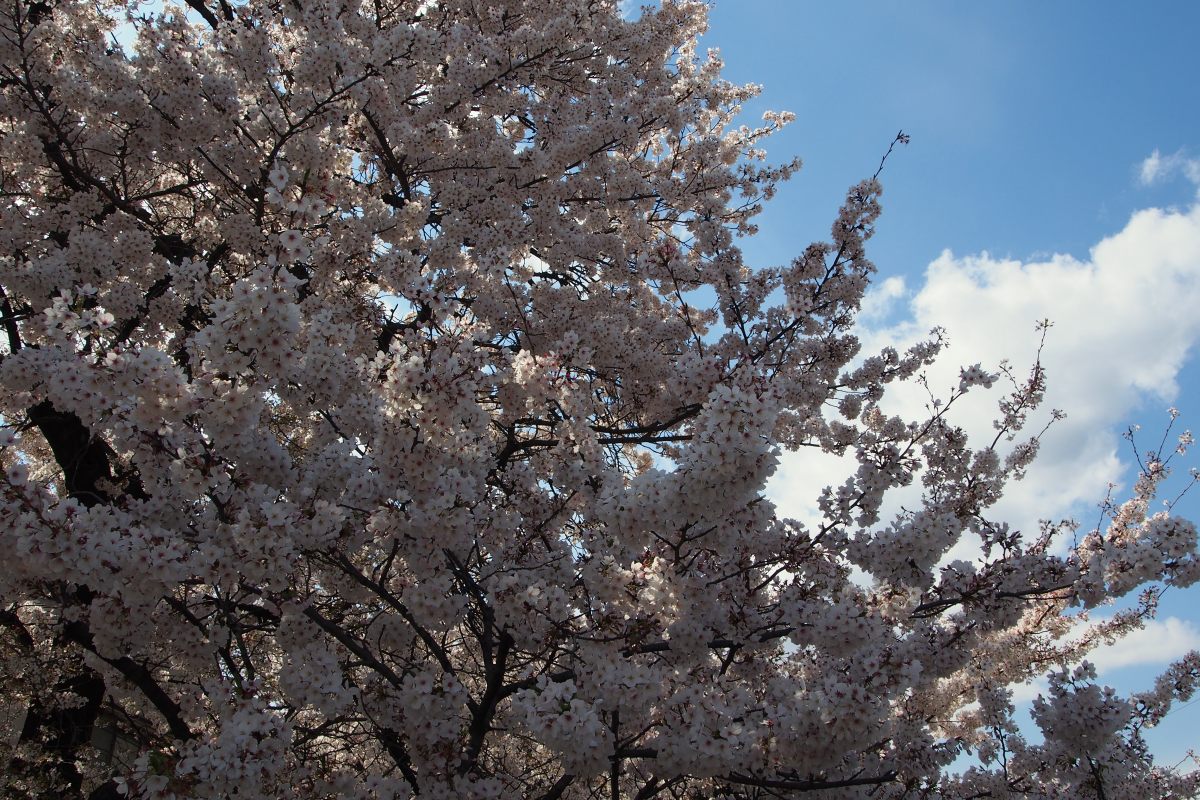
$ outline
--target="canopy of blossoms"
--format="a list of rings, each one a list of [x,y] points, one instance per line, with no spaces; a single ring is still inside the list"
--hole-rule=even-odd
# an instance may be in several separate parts
[[[0,12],[0,541],[0,674],[11,715],[0,781],[9,798],[392,798],[975,797],[1185,798],[1200,780],[1155,767],[1140,736],[1200,680],[1200,656],[1189,655],[1145,694],[1126,699],[1096,685],[1085,652],[1152,613],[1156,588],[1200,579],[1193,525],[1148,509],[1168,459],[1152,453],[1132,497],[1095,530],[1012,531],[988,510],[1036,454],[1038,436],[1020,433],[1045,388],[1041,367],[1004,385],[994,441],[970,442],[952,420],[954,400],[1002,378],[974,366],[924,420],[889,417],[879,404],[889,383],[915,379],[940,349],[940,335],[906,352],[861,353],[851,325],[874,268],[863,253],[879,211],[876,179],[851,187],[828,241],[810,245],[788,266],[746,265],[734,241],[797,163],[768,166],[760,145],[791,117],[769,113],[757,129],[733,121],[756,88],[723,81],[717,58],[696,53],[705,6],[672,0],[627,19],[614,0],[188,0],[189,8],[96,0],[9,0]],[[849,481],[821,491],[819,525],[779,518],[763,490],[783,451],[803,447],[850,455],[859,466]],[[1027,738],[1014,722],[1009,684],[1050,673],[1050,691],[1033,706],[1041,735]],[[1102,625],[1078,630],[1078,612],[1150,587],[1140,601]],[[881,519],[885,493],[915,483],[923,499],[915,508]],[[974,542],[979,559],[944,563],[959,541]],[[124,760],[98,746],[103,731],[125,743]]]

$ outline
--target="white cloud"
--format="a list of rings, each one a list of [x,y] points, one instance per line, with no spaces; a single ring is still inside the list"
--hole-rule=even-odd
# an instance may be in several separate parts
[[[931,264],[908,303],[908,320],[872,330],[870,318],[864,319],[864,354],[889,345],[902,349],[936,326],[946,328],[952,345],[928,373],[932,389],[944,394],[957,384],[959,367],[979,362],[991,370],[1007,358],[1021,375],[1035,356],[1038,339],[1034,323],[1047,318],[1053,321],[1042,357],[1050,381],[1045,404],[1028,428],[1038,430],[1055,407],[1067,411],[1068,418],[1052,427],[1026,479],[1013,485],[993,515],[1027,531],[1043,519],[1056,520],[1079,512],[1084,526],[1095,524],[1094,504],[1103,498],[1108,483],[1121,480],[1124,451],[1120,436],[1137,406],[1149,400],[1165,409],[1178,393],[1181,370],[1200,333],[1200,202],[1183,211],[1151,209],[1136,212],[1122,230],[1098,243],[1084,260],[1062,255],[1026,262],[981,255],[958,257],[947,251]],[[783,514],[812,521],[820,487],[845,480],[853,466],[828,456],[804,452],[785,455],[769,492]],[[968,394],[951,417],[980,443],[994,435],[991,424],[1001,392],[997,389]],[[888,393],[889,410],[911,419],[923,417],[928,398],[918,386],[907,386]],[[869,309],[883,309],[905,294],[903,281],[883,282]],[[1140,420],[1154,433],[1166,422],[1165,414]]]
[[[1012,701],[1015,707],[1031,702],[1040,695],[1049,695],[1049,681],[1043,676],[1024,683],[1010,685],[1009,688],[1012,692]]]
[[[821,489],[828,485],[840,485],[855,469],[853,460],[807,449],[798,453],[784,453],[776,471],[768,484],[766,494],[775,505],[779,516],[794,519],[810,525],[820,522],[821,516],[817,503]]]
[[[1131,666],[1164,666],[1181,658],[1189,652],[1200,649],[1200,630],[1194,622],[1172,616],[1159,620],[1150,620],[1140,629],[1111,644],[1096,649],[1085,658],[1095,665],[1099,676],[1103,679],[1107,672]]]
[[[1191,621],[1172,616],[1159,620],[1148,620],[1144,626],[1109,645],[1101,646],[1084,657],[1096,667],[1098,680],[1101,684],[1128,683],[1128,675],[1125,680],[1111,674],[1126,667],[1152,667],[1160,670],[1193,650],[1200,650],[1200,627]],[[1008,686],[1012,693],[1012,702],[1019,707],[1032,701],[1039,695],[1049,695],[1049,681],[1044,677],[1037,677],[1029,681]],[[1149,688],[1147,679],[1134,680],[1128,688],[1139,690]]]
[[[1177,174],[1181,174],[1200,189],[1200,159],[1190,158],[1181,150],[1169,155],[1163,156],[1157,148],[1152,154],[1141,163],[1139,171],[1139,180],[1142,185],[1147,186],[1162,182]]]
[[[897,301],[905,295],[907,291],[905,279],[901,276],[893,276],[871,286],[863,298],[858,317],[861,323],[868,324],[882,322],[893,309]]]
[[[1150,185],[1158,181],[1164,175],[1164,164],[1159,150],[1155,149],[1151,155],[1142,162],[1139,173],[1139,180],[1144,185]]]
[[[1042,358],[1050,382],[1042,414],[1058,407],[1069,415],[1046,435],[1041,453],[1025,480],[1011,487],[1002,510],[1026,526],[1044,518],[1055,519],[1069,514],[1078,503],[1099,501],[1108,482],[1119,479],[1120,429],[1138,403],[1150,398],[1166,406],[1178,393],[1178,377],[1189,351],[1200,337],[1200,317],[1192,311],[1200,305],[1200,204],[1183,213],[1151,209],[1135,213],[1123,230],[1094,246],[1087,261],[1059,255],[1033,264],[981,256],[957,258],[947,251],[926,270],[925,282],[911,302],[912,321],[871,336],[872,350],[894,339],[909,339],[937,324],[947,329],[953,345],[929,374],[934,390],[953,386],[959,366],[979,361],[988,367],[1010,358],[1017,369],[1032,361],[1036,345],[1035,322],[1046,318],[1053,321]],[[998,392],[971,394],[955,419],[977,437],[989,436]],[[926,401],[915,391],[899,400],[908,414],[919,413]],[[1152,430],[1161,418],[1145,421]]]

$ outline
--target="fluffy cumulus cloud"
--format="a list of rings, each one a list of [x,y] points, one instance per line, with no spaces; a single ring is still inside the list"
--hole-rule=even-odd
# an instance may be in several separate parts
[[[871,325],[879,322],[886,318],[893,310],[899,300],[903,298],[907,292],[906,280],[901,276],[891,276],[879,282],[864,296],[859,315],[859,320],[862,324]]]
[[[1040,456],[1023,481],[1015,483],[995,515],[1028,529],[1040,520],[1077,516],[1085,526],[1096,523],[1096,505],[1111,483],[1127,477],[1122,459],[1131,455],[1120,435],[1136,415],[1146,427],[1144,444],[1156,444],[1166,419],[1165,409],[1176,400],[1185,366],[1200,334],[1200,214],[1200,201],[1183,210],[1145,209],[1134,214],[1122,230],[1096,244],[1084,260],[1060,254],[1037,262],[996,258],[989,255],[956,256],[948,250],[926,268],[922,283],[909,292],[901,279],[884,280],[864,304],[864,354],[891,345],[903,349],[936,326],[945,329],[952,344],[929,373],[930,388],[944,396],[958,383],[959,368],[979,362],[990,371],[1007,359],[1016,375],[1023,376],[1036,356],[1040,334],[1034,330],[1038,320],[1052,320],[1041,358],[1050,382],[1045,404],[1029,428],[1038,430],[1055,407],[1068,414],[1045,435]],[[769,492],[784,514],[807,520],[815,516],[815,496],[820,486],[841,481],[852,468],[836,459],[802,453],[786,455]],[[990,438],[1003,383],[990,391],[976,390],[955,407],[953,419],[982,443]],[[920,387],[906,386],[890,394],[890,410],[914,419],[925,415],[929,397]],[[1182,162],[1156,154],[1159,163],[1143,170],[1156,177],[1165,169],[1186,169]],[[907,316],[896,324],[883,324],[886,310],[907,300]]]

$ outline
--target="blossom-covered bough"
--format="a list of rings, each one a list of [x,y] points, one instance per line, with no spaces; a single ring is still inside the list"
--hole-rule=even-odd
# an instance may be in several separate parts
[[[873,268],[862,251],[879,211],[874,178],[851,189],[827,243],[813,244],[786,268],[747,267],[733,241],[796,164],[765,166],[760,143],[789,118],[770,114],[759,129],[736,127],[733,116],[756,90],[722,81],[718,59],[695,54],[705,7],[679,0],[625,19],[614,0],[267,0],[188,0],[189,9],[94,0],[5,0],[0,27],[0,461],[0,673],[12,724],[3,746],[5,796],[50,798],[759,797],[1187,797],[1199,781],[1154,767],[1138,734],[1196,688],[1200,659],[1189,655],[1147,694],[1124,700],[1096,686],[1087,667],[1063,669],[1152,611],[1156,585],[1188,585],[1200,576],[1192,524],[1148,510],[1166,460],[1152,453],[1132,499],[1070,549],[1071,529],[1012,532],[987,511],[1035,454],[1038,436],[1016,438],[1044,391],[1040,367],[1003,398],[995,441],[970,444],[947,413],[959,395],[998,377],[974,367],[925,420],[894,419],[879,406],[887,383],[916,378],[942,345],[939,335],[906,353],[861,354],[851,326]],[[854,477],[820,495],[820,525],[781,519],[762,492],[782,450],[806,446],[855,456]],[[1007,684],[1052,672],[1050,694],[1033,707],[1044,737],[1028,741],[1016,727]],[[1072,613],[1151,586],[1140,605],[1070,637]],[[885,492],[921,480],[924,502],[894,519],[880,520]],[[959,540],[978,542],[979,560],[942,563]],[[977,766],[948,770],[967,751]]]

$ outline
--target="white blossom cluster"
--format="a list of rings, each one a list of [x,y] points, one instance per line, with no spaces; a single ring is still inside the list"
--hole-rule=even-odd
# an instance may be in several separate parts
[[[770,112],[758,128],[733,121],[758,90],[724,81],[718,56],[696,52],[706,8],[693,0],[669,0],[628,19],[615,0],[422,0],[153,4],[60,0],[10,3],[0,13],[0,540],[0,677],[25,714],[19,729],[0,731],[0,789],[15,797],[316,799],[686,797],[1187,797],[1200,779],[1154,766],[1139,733],[1197,692],[1200,663],[1192,653],[1143,694],[1123,700],[1077,665],[1090,649],[1141,624],[1163,585],[1188,586],[1200,578],[1195,526],[1151,507],[1171,459],[1153,455],[1131,497],[1094,530],[1011,531],[990,509],[1036,454],[1039,436],[1020,433],[1045,394],[1040,365],[998,400],[996,440],[974,443],[952,422],[956,399],[1014,375],[971,366],[923,420],[888,416],[881,403],[891,383],[916,380],[944,345],[940,331],[907,352],[862,353],[852,325],[874,268],[864,251],[881,209],[875,177],[851,188],[829,234],[782,268],[746,265],[734,241],[797,164],[767,165],[761,144],[792,116]],[[783,452],[804,447],[855,457],[856,473],[841,485],[811,488],[823,518],[810,526],[780,517],[763,491]],[[1026,741],[1014,723],[1009,684],[1050,673],[1051,691],[1034,706],[1042,741]],[[1098,625],[1081,622],[1081,611],[1142,591],[1136,607]],[[917,484],[920,504],[883,520],[888,492]],[[107,730],[138,752],[127,764],[98,746]],[[945,563],[962,541],[978,543],[982,558]],[[979,762],[965,773],[950,768],[965,753]]]

